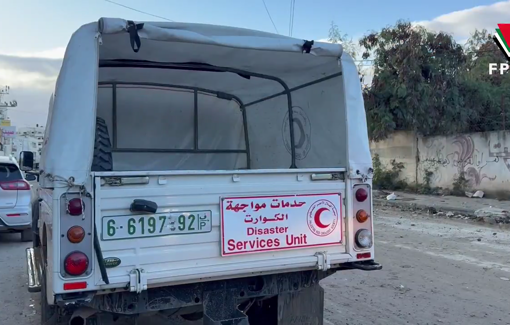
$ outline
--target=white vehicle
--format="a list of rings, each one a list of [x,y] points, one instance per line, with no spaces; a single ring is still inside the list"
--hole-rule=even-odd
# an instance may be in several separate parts
[[[382,267],[374,261],[371,182],[372,168],[364,107],[356,65],[340,45],[307,41],[253,30],[198,24],[147,22],[141,23],[104,17],[77,30],[69,42],[50,107],[40,166],[40,204],[34,208],[34,221],[38,226],[37,245],[27,250],[29,291],[41,291],[42,324],[49,325],[63,323],[82,324],[93,318],[104,325],[119,317],[142,317],[155,313],[174,321],[201,321],[205,324],[323,324],[323,290],[318,282],[336,271],[350,269],[377,270]]]
[[[28,181],[35,181],[36,177],[31,174],[23,175],[15,158],[11,156],[0,156],[0,233],[11,232],[17,232],[21,233],[21,241],[32,241],[32,187]]]

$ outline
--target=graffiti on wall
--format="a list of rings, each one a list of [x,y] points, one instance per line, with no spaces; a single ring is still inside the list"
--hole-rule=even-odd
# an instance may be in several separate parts
[[[459,135],[454,138],[453,145],[457,146],[457,150],[453,153],[454,159],[452,165],[458,169],[457,175],[464,173],[466,179],[470,182],[472,187],[480,184],[484,178],[492,181],[496,180],[496,176],[491,177],[484,173],[482,173],[482,169],[490,163],[495,163],[495,161],[487,160],[484,157],[484,153],[479,151],[475,147],[474,142],[471,136]]]
[[[477,149],[471,136],[467,135],[460,135],[455,137],[451,143],[456,148],[453,152],[444,153],[445,145],[436,139],[429,141],[424,141],[425,146],[430,154],[431,150],[434,154],[428,156],[423,161],[424,168],[435,168],[438,174],[433,181],[437,182],[441,180],[441,169],[450,167],[456,169],[456,173],[453,177],[457,177],[463,173],[465,178],[467,179],[471,186],[479,186],[484,179],[491,181],[496,180],[497,176],[484,173],[483,170],[488,164],[495,164],[503,161],[510,171],[510,154],[505,146],[502,151],[500,143],[495,144],[491,150],[490,141],[488,155]]]
[[[430,179],[431,182],[436,184],[441,182],[442,178],[442,173],[440,167],[444,167],[448,166],[449,162],[448,158],[444,156],[443,152],[445,147],[442,142],[434,138],[423,138],[423,142],[425,147],[427,148],[428,152],[433,152],[433,155],[425,159],[419,164],[419,168],[421,172],[421,175],[425,175],[426,170],[433,171],[432,177]]]
[[[489,140],[489,157],[493,158],[495,163],[496,162],[500,162],[500,160],[502,160],[506,166],[509,171],[510,171],[510,157],[509,148],[507,147],[503,147],[499,141],[491,146],[491,142]]]

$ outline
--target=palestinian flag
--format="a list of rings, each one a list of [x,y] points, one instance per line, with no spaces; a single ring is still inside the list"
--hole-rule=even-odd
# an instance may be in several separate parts
[[[496,29],[496,33],[494,35],[494,39],[496,43],[503,53],[504,53],[508,60],[510,60],[510,24],[498,24],[499,29]]]

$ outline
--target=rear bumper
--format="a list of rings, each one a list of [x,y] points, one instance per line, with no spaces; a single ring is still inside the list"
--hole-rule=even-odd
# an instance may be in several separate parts
[[[32,223],[32,211],[31,207],[18,207],[10,209],[4,209],[0,210],[0,232],[19,231],[27,229],[31,229]]]
[[[369,271],[373,271],[382,270],[383,266],[373,260],[366,260],[368,261],[351,262],[342,264],[339,270],[356,270]]]

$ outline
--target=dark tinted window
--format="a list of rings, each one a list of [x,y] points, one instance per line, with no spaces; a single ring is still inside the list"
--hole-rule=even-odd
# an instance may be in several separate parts
[[[21,172],[17,166],[13,164],[0,164],[0,182],[4,181],[8,181],[21,180],[22,178]]]

